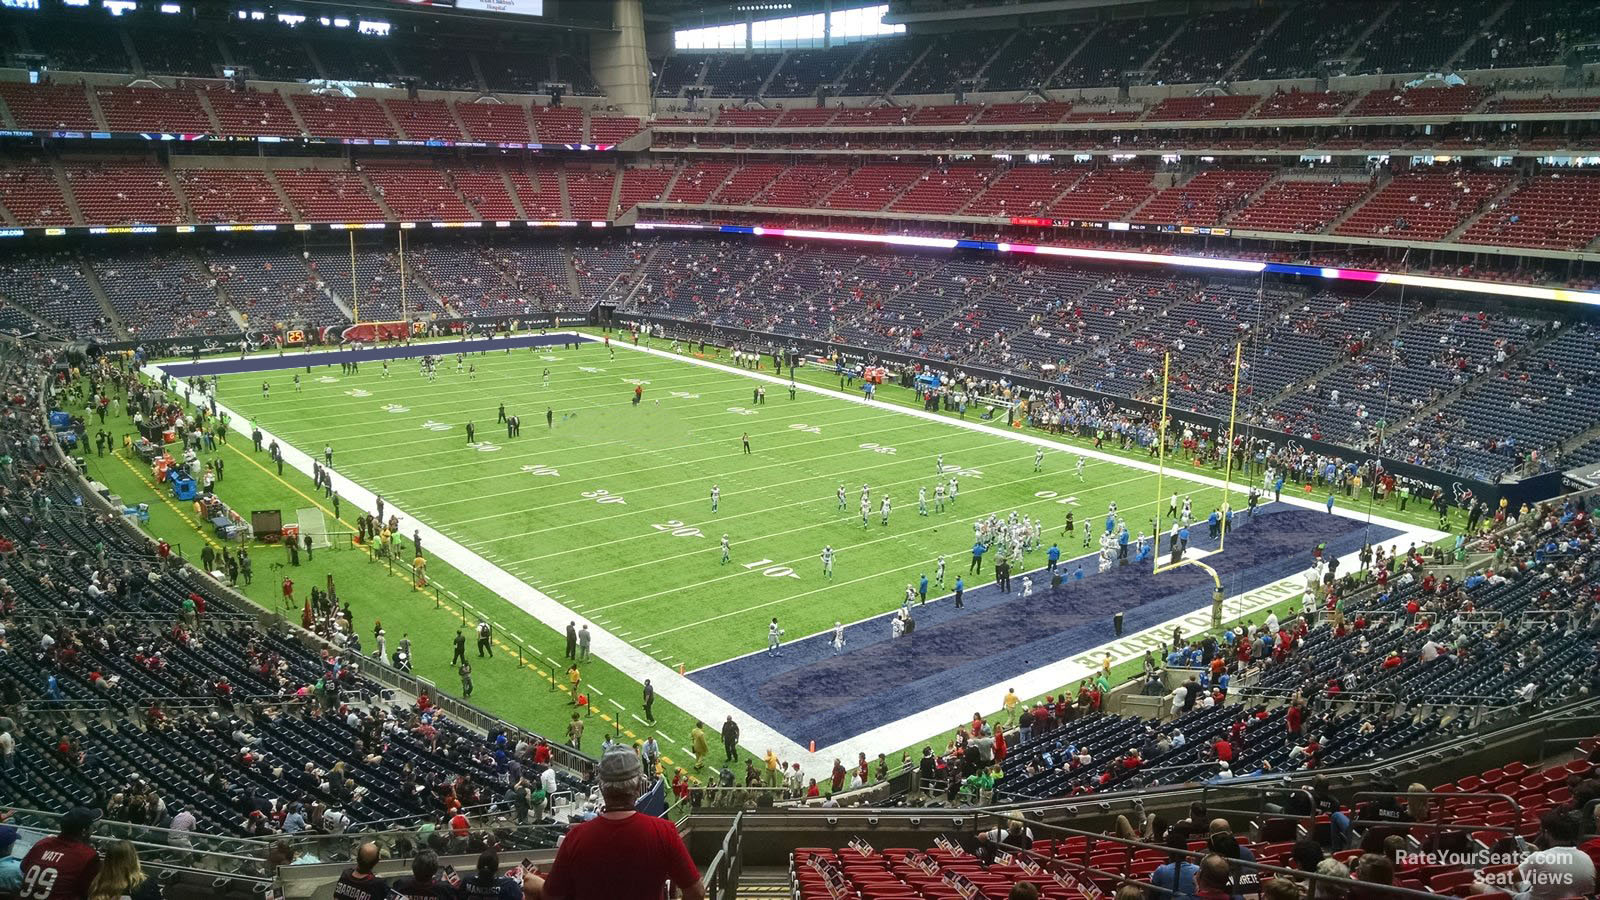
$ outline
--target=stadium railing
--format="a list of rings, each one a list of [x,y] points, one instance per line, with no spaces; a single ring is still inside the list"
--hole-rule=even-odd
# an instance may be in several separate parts
[[[736,814],[732,823],[722,840],[721,847],[711,861],[702,871],[702,878],[706,888],[707,896],[711,900],[733,900],[737,897],[740,877],[742,873],[743,857],[742,849],[744,813]]]
[[[263,860],[269,844],[265,841],[192,832],[180,832],[153,826],[103,820],[95,828],[90,842],[100,847],[125,838],[135,845],[142,867],[216,889],[219,895],[241,890],[246,894],[261,894],[272,881],[271,874],[265,871]],[[6,806],[7,823],[23,830],[26,836],[36,839],[60,832],[61,813]]]

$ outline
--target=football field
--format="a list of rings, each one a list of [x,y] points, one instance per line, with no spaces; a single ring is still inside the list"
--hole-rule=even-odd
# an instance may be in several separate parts
[[[383,497],[387,514],[399,515],[402,560],[416,531],[428,558],[469,579],[480,611],[484,591],[504,602],[490,615],[502,635],[531,648],[534,673],[553,681],[568,662],[554,658],[567,622],[591,624],[600,676],[609,685],[600,709],[618,728],[646,723],[615,678],[653,680],[662,698],[694,719],[739,718],[747,747],[774,746],[788,760],[812,743],[845,756],[905,747],[995,704],[1009,686],[1029,697],[1057,689],[1096,669],[1107,652],[1124,664],[1166,640],[1176,623],[1189,635],[1208,628],[1213,576],[1193,566],[1152,576],[1148,563],[1099,570],[1098,541],[1112,502],[1133,535],[1152,532],[1158,477],[1148,456],[1090,447],[1085,441],[907,406],[905,389],[886,385],[883,400],[867,401],[830,372],[802,371],[796,391],[770,371],[735,367],[726,352],[705,357],[591,341],[565,346],[552,334],[553,345],[473,352],[458,360],[454,343],[428,345],[440,358],[432,378],[406,350],[371,349],[168,365],[173,374],[220,372],[217,399],[238,433],[256,426],[287,447],[287,466],[307,477],[329,448],[345,528]],[[1435,538],[1437,534],[1341,504],[1336,516],[1312,499],[1284,499],[1240,520],[1214,565],[1234,620],[1294,600],[1313,545],[1352,559],[1363,542]],[[975,520],[1014,514],[1042,523],[1040,539],[1014,571],[1010,593],[994,585],[992,553],[970,573]],[[460,620],[421,613],[422,598],[378,588],[357,574],[357,605],[410,628],[422,646],[446,646]],[[1170,459],[1162,494],[1189,498],[1196,521],[1190,552],[1215,549],[1203,520],[1223,502],[1220,473]],[[250,509],[331,505],[282,481],[239,494]],[[561,708],[508,682],[495,710],[524,714],[547,730]],[[917,598],[915,635],[894,640],[889,619],[926,575],[927,605]],[[1066,585],[1054,592],[1043,569],[1050,544],[1059,542]],[[247,478],[274,475],[246,441],[227,452],[249,458]],[[765,654],[771,619],[785,631],[782,655]],[[1125,612],[1128,638],[1113,634],[1110,618]],[[966,578],[963,607],[950,596],[958,575]],[[500,418],[501,406],[521,423],[514,435]],[[834,551],[832,578],[823,571],[824,548]],[[844,623],[844,647],[832,642],[836,623]],[[1235,481],[1234,508],[1244,508],[1242,486]],[[360,357],[358,372],[339,364]],[[1069,512],[1078,527],[1063,535]]]
[[[1044,521],[1043,546],[1060,537],[1067,511],[1098,521],[1114,499],[1134,532],[1148,529],[1155,489],[1154,475],[1087,458],[1080,479],[1075,452],[1048,451],[1036,472],[1033,446],[800,390],[792,399],[783,387],[623,349],[613,357],[593,343],[577,350],[557,348],[471,355],[471,377],[447,352],[430,381],[414,359],[361,367],[358,375],[342,376],[337,366],[220,377],[219,400],[316,458],[331,444],[335,470],[666,664],[696,669],[765,647],[768,623],[775,616],[790,639],[896,609],[908,584],[934,578],[937,557],[947,557],[947,586],[969,566],[974,519],[1014,512]],[[1190,486],[1197,517],[1221,502],[1218,489]],[[497,414],[501,404],[522,422],[520,436],[509,437]],[[957,498],[936,511],[936,486],[954,481]],[[820,555],[828,545],[836,552],[833,578],[825,577]],[[1082,524],[1063,552],[1081,553]],[[863,484],[870,495],[866,526],[860,513]],[[928,515],[919,515],[918,491],[926,491]],[[722,562],[722,535],[729,538],[730,560]],[[886,525],[881,512],[885,495],[892,505]],[[632,404],[635,385],[643,387],[642,403]],[[1042,566],[1042,546],[1027,561]]]

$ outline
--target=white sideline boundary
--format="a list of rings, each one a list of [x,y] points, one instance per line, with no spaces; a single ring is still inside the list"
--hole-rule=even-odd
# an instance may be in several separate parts
[[[622,639],[618,635],[520,579],[386,500],[386,512],[399,517],[403,527],[419,531],[435,555],[559,634],[568,622],[590,625],[593,652],[638,683],[650,678],[658,696],[714,729],[730,714],[740,723],[743,747],[775,750],[784,761],[799,761],[808,777],[826,777],[833,756],[847,761],[864,752],[871,758],[880,752],[905,747],[969,720],[972,712],[996,709],[1007,687],[1027,699],[1089,676],[1107,651],[1116,663],[1138,658],[1153,641],[1165,640],[1176,624],[1190,634],[1209,627],[1209,606],[1071,658],[1052,663],[818,749],[816,754]],[[1038,434],[959,419],[897,404],[869,401],[858,395],[796,382],[796,390],[1054,450],[1150,473],[1158,471],[1156,464],[1055,441]],[[1308,569],[1225,601],[1225,617],[1247,616],[1301,592]],[[614,339],[610,346],[781,386],[791,383],[783,377]],[[365,510],[376,508],[376,494],[343,476],[336,466],[331,472],[335,490]],[[1370,520],[1401,532],[1392,542],[1432,542],[1446,533],[1376,516]],[[314,458],[287,441],[278,441],[286,464],[310,477]],[[1179,480],[1221,489],[1223,480],[1169,467],[1167,474]],[[232,430],[249,438],[250,419],[219,401],[216,408],[230,417]],[[1321,512],[1323,503],[1286,496],[1281,502]],[[147,364],[142,371],[158,380],[164,371],[159,364]],[[182,379],[174,378],[173,387],[188,400],[191,393]],[[1355,567],[1356,553],[1341,557],[1341,566]],[[1366,522],[1365,518],[1340,509],[1333,514]],[[1233,483],[1234,492],[1247,494],[1249,483]],[[263,428],[264,443],[277,437]],[[761,643],[765,635],[752,635],[752,643]],[[592,339],[590,334],[563,332]]]

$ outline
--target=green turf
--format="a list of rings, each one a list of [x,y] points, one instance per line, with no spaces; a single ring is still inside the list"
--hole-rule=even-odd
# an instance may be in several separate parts
[[[1098,518],[1113,498],[1136,531],[1147,524],[1155,493],[1153,475],[1086,459],[1085,482],[1078,483],[1072,452],[1047,453],[1044,473],[1034,474],[1032,448],[994,435],[957,429],[801,392],[792,402],[784,389],[769,385],[764,407],[751,404],[751,379],[621,350],[614,361],[598,346],[577,351],[475,355],[476,379],[457,374],[449,357],[432,385],[419,376],[414,361],[395,362],[387,380],[375,364],[347,379],[335,366],[301,371],[302,392],[292,391],[292,370],[268,374],[272,397],[261,400],[261,374],[222,378],[221,400],[314,455],[331,441],[337,469],[530,582],[674,666],[698,667],[760,648],[768,617],[778,615],[792,637],[896,607],[906,584],[944,553],[953,569],[964,565],[977,515],[1016,509],[1045,518],[1047,538],[1057,538],[1066,508]],[[429,564],[434,583],[448,591],[437,605],[360,550],[321,552],[299,570],[272,568],[285,561],[282,549],[258,550],[251,598],[271,608],[284,570],[304,589],[333,574],[365,635],[378,617],[391,635],[412,634],[418,672],[453,692],[459,688],[447,649],[462,609],[501,624],[499,658],[477,664],[474,703],[527,727],[560,737],[571,708],[547,687],[562,637],[436,559]],[[331,505],[291,468],[281,478],[235,434],[219,494],[238,509],[321,507],[332,522]],[[638,685],[599,659],[582,668],[597,701],[584,746],[620,726],[640,738]],[[933,487],[935,455],[966,470],[955,510],[923,518],[916,514],[916,486]],[[131,502],[151,497],[146,477],[119,458],[91,459],[91,473]],[[198,553],[198,533],[186,507],[154,503],[150,528]],[[658,736],[670,759],[681,760],[692,720],[658,700]],[[525,419],[522,436],[508,441],[494,419],[501,401]],[[822,578],[817,555],[826,542],[838,551],[835,581]],[[862,530],[858,510],[861,481],[873,487],[872,524]],[[1221,492],[1180,482],[1194,494],[1196,511],[1207,512]],[[887,489],[895,500],[890,527],[879,526],[876,500]],[[467,449],[463,425],[470,419],[493,449]],[[886,385],[881,403],[916,405],[911,392]],[[716,540],[725,531],[733,540],[733,562],[722,566]],[[832,373],[802,370],[801,381],[837,387]],[[649,382],[642,407],[629,404],[633,379]],[[1071,508],[1034,494],[1048,489],[1078,499]],[[721,510],[713,516],[708,495],[713,482],[722,488]],[[845,482],[848,508],[838,512],[834,491]],[[773,565],[794,568],[796,577],[761,574]],[[1426,518],[1380,507],[1381,514],[1421,522]],[[342,521],[351,530],[357,510],[346,502]],[[738,436],[748,431],[754,453],[743,455]],[[1063,548],[1069,556],[1081,552],[1081,533]],[[865,443],[893,446],[894,455],[860,447]],[[555,428],[544,426],[544,409],[556,410]]]
[[[302,390],[293,392],[290,373],[270,373],[271,396],[262,400],[259,374],[221,378],[220,401],[312,454],[331,442],[338,471],[662,660],[696,668],[764,647],[767,620],[776,615],[791,638],[895,608],[910,583],[946,555],[952,580],[970,552],[975,517],[1014,510],[1045,519],[1049,538],[1058,538],[1066,510],[1098,520],[1114,499],[1134,530],[1147,529],[1155,498],[1155,476],[1090,459],[1080,483],[1072,452],[1047,452],[1042,473],[1035,473],[1033,448],[987,433],[962,430],[800,391],[792,401],[784,389],[769,385],[765,405],[754,405],[751,379],[623,350],[613,359],[593,345],[582,351],[477,355],[474,381],[447,360],[436,383],[421,378],[414,363],[396,364],[387,380],[373,366],[350,378],[324,368],[302,376]],[[959,499],[942,514],[932,511],[937,456],[960,482]],[[1220,491],[1180,482],[1202,518],[1218,501]],[[524,419],[521,437],[508,439],[495,419],[501,401]],[[825,544],[837,551],[834,579],[825,579],[818,557]],[[858,506],[862,483],[871,485],[871,512],[864,528]],[[878,501],[887,490],[895,508],[883,526]],[[717,542],[724,533],[732,540],[731,562],[723,564]],[[633,380],[647,382],[642,405],[630,404]],[[917,513],[917,488],[928,489],[930,515]],[[1082,530],[1062,548],[1069,557],[1082,551]],[[467,446],[466,421],[476,423],[479,446]],[[710,507],[712,485],[720,487],[720,509]],[[839,485],[846,487],[845,510],[836,502]],[[742,451],[743,433],[749,433],[752,453]]]

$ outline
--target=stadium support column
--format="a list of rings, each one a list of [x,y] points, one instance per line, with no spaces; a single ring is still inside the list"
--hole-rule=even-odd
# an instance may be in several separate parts
[[[593,36],[590,43],[590,70],[607,96],[625,115],[645,116],[649,114],[650,72],[646,51],[646,38],[641,0],[613,0],[613,18],[615,30]]]

